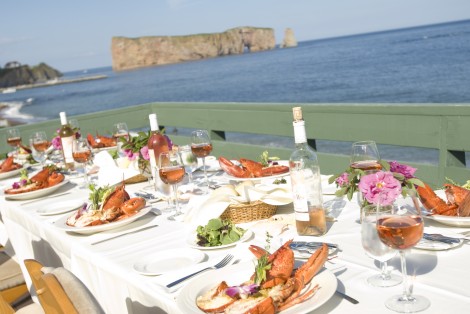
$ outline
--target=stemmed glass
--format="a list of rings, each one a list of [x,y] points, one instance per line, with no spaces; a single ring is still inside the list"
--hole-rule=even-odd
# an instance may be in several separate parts
[[[72,154],[75,162],[76,162],[82,165],[84,181],[84,184],[80,187],[83,188],[87,188],[88,186],[88,177],[86,168],[86,164],[93,158],[92,151],[90,147],[86,138],[80,138],[75,140],[73,147]]]
[[[403,279],[403,293],[392,297],[385,302],[386,307],[394,311],[402,313],[410,313],[424,310],[430,306],[430,302],[425,296],[412,295],[413,286],[408,281],[405,252],[416,245],[422,237],[423,233],[423,220],[419,206],[415,206],[415,200],[410,197],[405,198],[401,197],[393,204],[390,212],[377,212],[377,231],[380,239],[383,243],[392,248],[399,251],[401,259],[401,264]]]
[[[116,141],[117,149],[118,153],[121,157],[125,155],[124,151],[122,150],[122,146],[123,144],[120,139],[122,138],[126,140],[127,142],[129,139],[129,133],[127,125],[125,122],[120,122],[113,125],[113,137]]]
[[[8,130],[7,131],[7,144],[15,148],[15,152],[18,154],[19,145],[21,144],[21,137],[20,132],[17,128],[13,128]]]
[[[379,162],[380,157],[375,141],[360,141],[352,144],[352,147],[350,159],[350,166],[355,169],[359,169],[365,171],[372,171],[381,170],[381,166]]]
[[[380,262],[381,273],[367,278],[367,282],[371,285],[377,287],[389,287],[397,285],[401,283],[403,279],[399,276],[391,273],[388,269],[387,261],[396,255],[397,251],[386,245],[379,239],[376,227],[377,211],[390,212],[390,206],[367,205],[363,208],[362,215],[361,235],[362,245],[368,256]]]
[[[203,167],[206,185],[206,192],[208,191],[209,183],[207,175],[207,170],[205,164],[205,157],[211,153],[212,149],[212,144],[208,132],[205,130],[197,130],[192,132],[192,140],[191,149],[194,155],[199,158],[202,158]]]
[[[38,162],[40,162],[42,169],[44,166],[46,158],[47,160],[47,155],[46,150],[50,147],[50,143],[47,139],[46,133],[43,131],[39,131],[34,133],[33,134],[30,138],[30,146],[32,153],[32,157]]]
[[[181,214],[178,198],[177,191],[177,184],[181,182],[184,178],[185,170],[184,165],[179,152],[175,151],[168,151],[160,154],[159,159],[159,176],[164,183],[172,186],[174,194],[175,202],[175,213],[167,218],[170,220],[176,220],[175,218]]]
[[[198,164],[197,162],[197,158],[193,153],[191,148],[189,145],[179,146],[179,151],[181,155],[185,169],[185,170],[188,175],[188,184],[192,190],[194,189],[193,185],[193,181],[192,174],[195,169],[197,169]]]

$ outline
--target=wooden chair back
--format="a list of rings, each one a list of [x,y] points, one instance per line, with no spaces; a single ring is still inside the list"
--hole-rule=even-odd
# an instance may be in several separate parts
[[[1,294],[0,295],[0,313],[7,314],[11,314],[16,312],[14,310],[7,301],[3,298]]]
[[[64,290],[62,286],[53,274],[43,274],[41,270],[43,265],[37,261],[32,259],[29,259],[24,261],[26,267],[30,276],[40,302],[46,314],[78,314],[78,313]]]

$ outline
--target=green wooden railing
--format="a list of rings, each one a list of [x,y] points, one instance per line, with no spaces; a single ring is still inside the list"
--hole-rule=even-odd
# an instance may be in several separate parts
[[[294,104],[302,106],[307,126],[307,136],[312,147],[316,147],[316,141],[327,140],[349,142],[370,139],[382,144],[434,149],[438,154],[438,164],[406,162],[418,169],[416,175],[422,179],[437,186],[442,184],[447,176],[460,183],[470,179],[470,170],[465,163],[465,153],[470,150],[470,141],[467,135],[470,128],[470,104],[326,104]],[[238,133],[269,135],[293,138],[292,117],[292,104],[230,103],[150,103],[136,106],[76,116],[83,132],[110,134],[114,122],[125,121],[131,129],[149,128],[148,114],[157,113],[160,126],[166,126],[168,131],[173,128],[198,129],[206,129],[210,131],[214,146],[214,155],[218,156],[222,155],[232,158],[242,157],[256,159],[263,150],[269,150],[271,155],[287,159],[293,147],[276,147],[235,142],[226,140],[227,134]],[[347,167],[349,155],[345,154],[327,153],[318,151],[322,174],[339,173]],[[52,135],[59,126],[59,119],[44,122],[19,126],[23,138],[27,138],[36,130],[43,130]],[[169,135],[176,144],[189,144],[187,135]],[[4,153],[10,149],[6,144],[5,129],[0,129],[1,152]]]

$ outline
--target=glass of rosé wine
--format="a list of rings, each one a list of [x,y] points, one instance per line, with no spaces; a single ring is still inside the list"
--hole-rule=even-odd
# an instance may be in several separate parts
[[[208,181],[206,165],[205,164],[205,157],[209,155],[212,151],[212,144],[208,132],[205,130],[197,130],[192,132],[192,136],[191,149],[193,154],[198,158],[202,158],[203,169],[205,178],[206,188],[206,193],[208,193],[209,181]]]
[[[6,141],[7,139],[7,144],[13,147],[14,148],[16,153],[18,154],[19,147],[22,139],[21,136],[19,129],[15,128],[12,128],[7,130]]]
[[[166,184],[171,185],[173,190],[175,202],[175,213],[167,218],[170,220],[176,220],[176,217],[182,214],[179,203],[177,189],[178,191],[178,185],[184,178],[185,172],[185,168],[180,153],[177,151],[170,151],[166,152],[163,152],[160,154],[158,163],[159,167],[159,176],[162,181]]]
[[[88,188],[88,178],[86,166],[88,162],[92,160],[93,156],[91,148],[88,143],[87,138],[76,138],[72,148],[72,153],[74,161],[82,165],[83,176],[84,178],[84,183],[81,188]]]
[[[366,172],[371,172],[381,170],[381,166],[379,162],[380,157],[375,141],[360,141],[352,144],[351,154],[350,159],[350,164],[351,168],[358,169],[362,170]]]
[[[43,131],[37,131],[39,132],[34,132],[30,138],[30,145],[32,157],[38,162],[40,162],[41,166],[44,167],[45,162],[47,158],[47,154],[46,152],[49,147],[51,144],[48,140],[45,132]]]
[[[407,275],[407,268],[405,254],[407,250],[415,246],[421,239],[423,235],[423,220],[420,209],[419,204],[416,204],[416,198],[411,196],[404,197],[400,196],[391,207],[391,212],[377,212],[377,219],[376,226],[378,235],[380,239],[384,244],[393,249],[398,250],[400,254],[403,279],[403,291],[401,295],[394,296],[385,301],[386,307],[394,311],[402,313],[410,313],[422,311],[430,306],[430,302],[426,297],[412,294],[413,286]]]

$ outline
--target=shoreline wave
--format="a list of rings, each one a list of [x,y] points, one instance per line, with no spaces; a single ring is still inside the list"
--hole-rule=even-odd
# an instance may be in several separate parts
[[[31,104],[35,99],[30,98],[25,101],[26,102],[18,101],[4,102],[0,102],[0,127],[5,127],[24,124],[28,124],[48,120],[44,117],[34,117],[33,115],[21,112],[21,109],[25,106]]]

